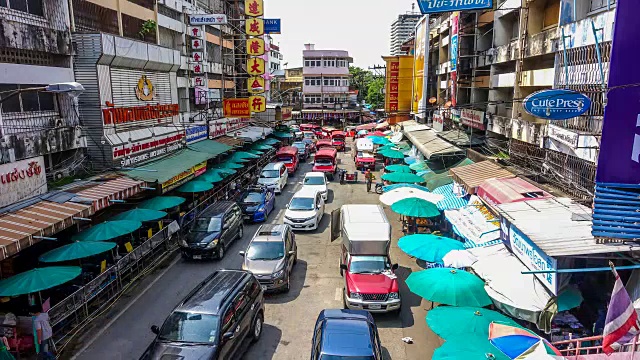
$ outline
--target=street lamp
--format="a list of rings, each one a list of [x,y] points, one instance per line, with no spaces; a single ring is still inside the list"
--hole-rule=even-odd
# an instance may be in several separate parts
[[[1,103],[21,93],[27,92],[38,91],[48,92],[58,94],[67,94],[71,97],[74,98],[80,95],[85,89],[80,83],[76,82],[66,82],[60,83],[50,84],[46,86],[42,87],[38,87],[26,88],[18,89],[10,93],[6,96],[0,99],[0,103]]]

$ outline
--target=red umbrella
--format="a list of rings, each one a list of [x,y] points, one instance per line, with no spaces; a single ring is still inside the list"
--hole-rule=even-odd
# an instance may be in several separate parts
[[[383,132],[379,131],[376,131],[367,135],[371,136],[375,136],[386,137],[386,136]]]

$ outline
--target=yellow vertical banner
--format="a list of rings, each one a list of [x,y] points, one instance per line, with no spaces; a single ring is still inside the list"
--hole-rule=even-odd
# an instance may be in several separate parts
[[[164,229],[163,228],[163,222],[161,219],[159,222],[158,220],[158,225],[160,230]]]
[[[419,106],[423,100],[424,69],[425,59],[427,51],[427,47],[425,46],[425,42],[428,38],[426,19],[424,16],[418,23],[415,29],[415,45],[414,56],[413,75],[412,98],[412,110],[415,114],[419,112]]]
[[[151,228],[149,228],[147,232],[147,237],[150,238],[152,237],[153,233],[153,229]]]
[[[102,260],[100,264],[100,273],[102,273],[106,271],[107,262],[106,260]]]
[[[127,242],[123,245],[125,245],[125,248],[128,253],[130,253],[134,250],[133,249],[131,242]]]

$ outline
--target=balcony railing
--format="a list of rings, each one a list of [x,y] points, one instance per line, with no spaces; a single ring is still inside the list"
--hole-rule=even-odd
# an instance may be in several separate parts
[[[76,106],[71,98],[64,96],[58,96],[58,110],[46,111],[10,112],[0,112],[0,136],[11,135],[21,133],[39,132],[58,128],[69,127],[75,127],[80,125],[79,117],[73,107]]]
[[[552,29],[548,30],[532,35],[527,38],[527,42],[525,48],[525,56],[528,57],[537,56],[545,54],[553,53],[557,50],[558,42],[558,37],[559,39],[557,28]]]
[[[571,359],[574,357],[578,357],[581,359],[586,359],[590,358],[588,355],[604,354],[602,345],[603,335],[595,336],[559,341],[552,343],[559,350],[562,355]],[[640,350],[637,335],[633,340],[633,341],[623,345],[614,353],[626,353],[624,359],[636,359],[635,353],[640,352]],[[594,357],[594,359],[603,359],[603,357]],[[619,356],[614,358],[619,359]]]
[[[496,48],[496,58],[494,63],[498,63],[516,60],[519,55],[519,49],[518,40],[516,39],[507,44],[503,45]]]

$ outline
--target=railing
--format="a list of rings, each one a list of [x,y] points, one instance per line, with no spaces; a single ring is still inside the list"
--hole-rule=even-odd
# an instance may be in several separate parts
[[[569,357],[568,360],[572,360],[572,357],[581,357],[587,355],[603,354],[604,353],[602,345],[603,335],[595,336],[559,341],[552,343],[560,352],[564,356]],[[634,337],[632,342],[622,345],[615,353],[631,353],[631,356],[625,356],[625,359],[634,359],[634,354],[640,350],[640,345],[638,342],[638,337]]]

